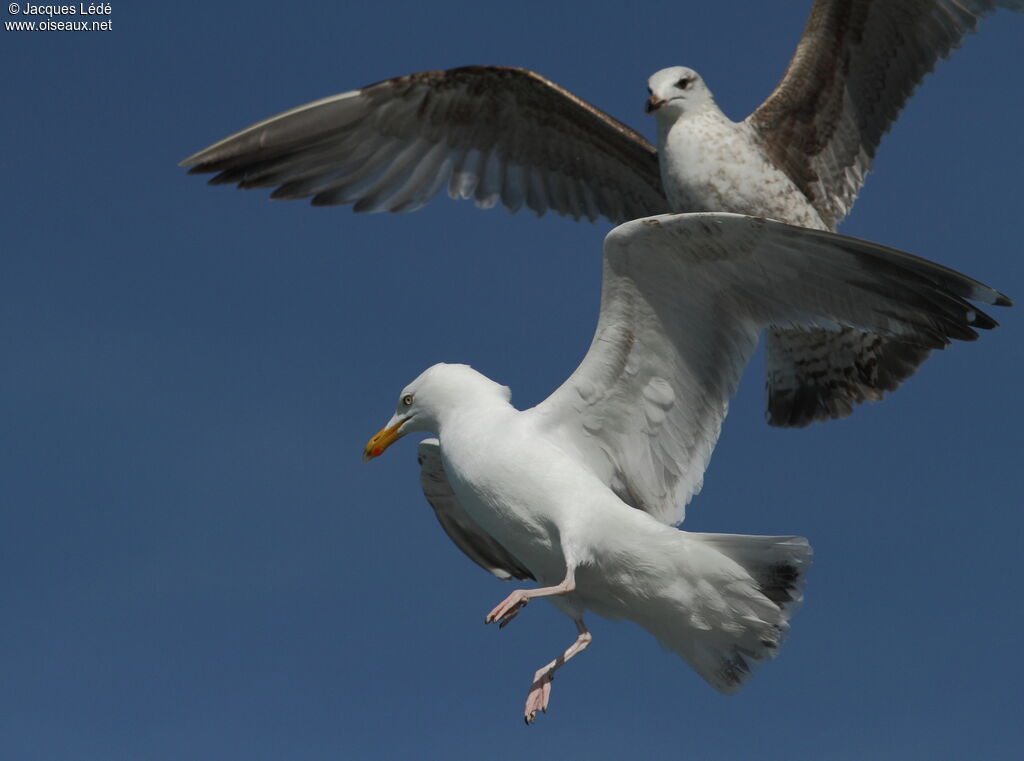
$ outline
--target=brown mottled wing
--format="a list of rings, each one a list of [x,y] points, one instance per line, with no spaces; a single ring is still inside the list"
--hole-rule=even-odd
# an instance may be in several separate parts
[[[354,204],[355,211],[410,211],[425,205],[447,184],[450,197],[472,199],[484,209],[499,202],[513,212],[525,205],[541,216],[547,209],[576,219],[605,217],[616,222],[669,210],[662,188],[655,148],[638,133],[534,72],[519,68],[474,66],[441,71],[429,71],[398,77],[292,109],[232,135],[180,162],[194,173],[217,172],[211,183],[235,183],[241,188],[276,187],[271,197],[290,199],[311,197],[314,205]]]
[[[425,496],[445,532],[460,550],[478,565],[502,580],[519,579],[534,579],[533,575],[484,530],[463,510],[446,477],[437,439],[426,439],[418,445],[418,461],[421,467],[420,482]]]
[[[807,330],[768,330],[766,341],[766,420],[771,425],[781,427],[803,427],[812,423],[846,417],[852,413],[855,405],[868,401],[880,401],[886,392],[895,391],[903,381],[913,375],[932,352],[929,348],[855,329],[844,328],[837,331]]]
[[[816,0],[793,58],[772,94],[747,120],[764,139],[765,148],[777,163],[798,185],[832,229],[849,211],[867,174],[880,141],[917,85],[939,60],[948,56],[960,43],[965,34],[974,31],[980,19],[998,6],[1024,11],[1024,0]]]

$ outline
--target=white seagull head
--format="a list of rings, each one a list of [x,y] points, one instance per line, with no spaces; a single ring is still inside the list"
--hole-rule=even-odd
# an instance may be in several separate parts
[[[409,433],[416,432],[439,433],[445,413],[450,410],[476,404],[507,405],[511,397],[510,389],[493,381],[465,364],[438,363],[428,368],[402,390],[393,416],[381,431],[371,438],[364,450],[363,461],[377,457],[396,441]]]
[[[655,113],[660,118],[667,118],[673,121],[685,113],[693,113],[702,109],[708,105],[714,103],[713,97],[700,75],[691,68],[680,66],[659,70],[648,79],[648,90],[650,94],[645,109],[647,113]]]

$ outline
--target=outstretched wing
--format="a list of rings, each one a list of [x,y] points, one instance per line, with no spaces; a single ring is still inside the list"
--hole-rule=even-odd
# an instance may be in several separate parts
[[[939,60],[948,56],[960,43],[964,35],[975,30],[981,18],[999,6],[1024,11],[1023,0],[815,0],[801,40],[781,80],[766,101],[746,119],[762,137],[767,151],[798,185],[831,228],[848,213],[871,166],[876,149],[912,92]]]
[[[474,521],[461,507],[447,479],[440,453],[439,441],[435,438],[423,440],[418,446],[417,455],[421,469],[420,482],[425,496],[445,532],[458,548],[474,562],[500,579],[533,579],[533,575]]]
[[[953,339],[974,340],[976,330],[993,328],[997,323],[965,300],[1004,305],[1010,300],[990,288],[940,265],[879,245],[823,231],[810,230],[763,219],[731,214],[678,214],[635,220],[615,228],[605,239],[601,311],[592,345],[579,367],[559,389],[531,411],[540,426],[580,455],[624,501],[669,524],[682,521],[687,501],[698,492],[729,402],[763,327],[770,325],[795,329],[856,327],[930,350],[943,348]]]
[[[907,379],[913,375],[930,354],[930,348],[847,327],[839,331],[793,330],[768,329],[766,336],[766,420],[770,425],[780,427],[804,427],[813,423],[843,418],[851,414],[858,403],[882,400],[886,393],[894,391]]]
[[[474,199],[478,206],[487,208],[500,202],[513,212],[525,205],[541,216],[548,209],[577,219],[605,217],[615,222],[670,210],[663,193],[655,148],[638,133],[534,72],[519,68],[473,66],[402,76],[295,108],[238,132],[180,162],[192,172],[217,172],[211,183],[237,183],[240,188],[276,187],[273,198],[311,198],[314,205],[354,204],[355,211],[410,211],[425,205],[446,185],[452,198]]]

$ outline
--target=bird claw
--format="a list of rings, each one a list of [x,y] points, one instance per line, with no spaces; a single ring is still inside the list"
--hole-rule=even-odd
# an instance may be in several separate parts
[[[549,672],[534,682],[528,695],[525,702],[524,717],[526,725],[532,724],[535,719],[538,711],[546,713],[550,697],[551,687],[551,683],[553,680],[553,673]]]
[[[520,592],[515,592],[510,595],[491,611],[485,618],[486,624],[497,622],[499,623],[499,628],[503,628],[515,618],[523,607],[528,603],[529,599]]]
[[[499,625],[499,629],[503,628],[511,622],[518,614],[521,609],[526,606],[526,601],[523,602],[502,616]]]

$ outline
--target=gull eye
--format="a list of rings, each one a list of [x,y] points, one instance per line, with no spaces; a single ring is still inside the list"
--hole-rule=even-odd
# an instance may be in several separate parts
[[[646,89],[649,95],[651,95],[654,93],[649,85]]]
[[[403,406],[408,407],[412,405],[414,398],[414,394],[407,394],[401,398],[401,402]]]
[[[691,79],[687,77],[682,77],[676,84],[677,87],[684,90],[688,88],[691,83]]]

